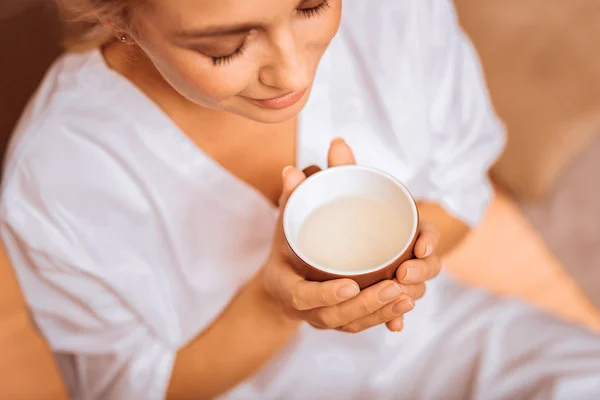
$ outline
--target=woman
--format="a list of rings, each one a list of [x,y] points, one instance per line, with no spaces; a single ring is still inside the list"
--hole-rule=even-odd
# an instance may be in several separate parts
[[[600,341],[588,333],[560,324],[518,303],[498,301],[478,291],[463,288],[446,277],[435,279],[413,313],[414,300],[424,295],[424,283],[439,272],[439,256],[454,246],[480,218],[491,195],[485,172],[501,149],[501,128],[492,111],[474,53],[457,26],[451,6],[446,0],[347,2],[341,26],[341,0],[63,0],[63,6],[89,23],[72,45],[94,49],[61,58],[49,72],[18,127],[7,166],[3,194],[3,235],[38,323],[52,345],[74,398],[90,399],[215,398],[248,399],[419,398],[512,398],[572,394],[573,386],[593,394],[600,369]],[[304,178],[301,169],[309,164],[334,165],[353,163],[358,162],[385,170],[406,183],[418,199],[425,221],[416,249],[417,259],[401,265],[395,279],[360,291],[352,281],[307,282],[291,271],[284,254],[277,209]]]

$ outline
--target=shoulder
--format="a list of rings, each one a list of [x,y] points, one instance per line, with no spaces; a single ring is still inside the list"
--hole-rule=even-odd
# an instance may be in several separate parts
[[[414,81],[421,82],[426,81],[426,75],[435,68],[441,52],[447,51],[457,39],[462,40],[464,35],[459,26],[453,3],[449,0],[381,0],[376,2],[354,1],[344,2],[344,15],[340,31],[341,40],[362,63],[380,77],[398,80],[398,72]]]
[[[366,75],[365,79],[369,84],[382,85],[389,91],[405,92],[407,87],[411,87],[420,92],[427,86],[431,74],[436,73],[442,54],[451,51],[458,38],[462,40],[463,34],[458,25],[454,7],[450,0],[385,0],[370,2],[353,0],[344,2],[344,12],[338,39],[335,43],[333,52],[341,63],[357,65],[359,75]]]
[[[7,155],[1,193],[1,217],[3,225],[7,226],[26,243],[41,251],[50,245],[58,249],[71,247],[81,236],[108,233],[105,237],[115,237],[112,233],[129,225],[137,226],[147,220],[150,209],[143,189],[127,155],[119,151],[118,132],[124,129],[124,123],[110,117],[105,120],[84,117],[79,113],[69,113],[70,108],[54,107],[36,115],[19,129]]]
[[[135,123],[120,111],[111,101],[115,96],[109,87],[104,90],[94,90],[95,86],[108,84],[100,53],[66,54],[50,68],[38,90],[30,101],[14,132],[6,155],[3,173],[2,199],[5,203],[15,196],[34,191],[45,199],[56,196],[64,197],[77,192],[80,198],[91,195],[98,190],[117,191],[119,181],[127,179],[127,157],[121,156],[118,150],[126,139],[131,139]]]

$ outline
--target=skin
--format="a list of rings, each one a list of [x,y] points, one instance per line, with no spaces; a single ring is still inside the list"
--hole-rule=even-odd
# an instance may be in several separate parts
[[[240,179],[250,184],[283,210],[290,194],[306,177],[295,166],[296,116],[306,102],[319,60],[338,29],[341,12],[341,0],[330,0],[323,9],[323,0],[153,0],[151,6],[137,10],[133,17],[134,31],[113,21],[105,21],[118,37],[127,34],[127,43],[114,42],[104,47],[104,56],[109,66],[130,80],[149,96],[201,150]],[[292,270],[284,251],[284,240],[280,222],[270,256],[258,275],[242,289],[214,323],[177,354],[167,397],[174,399],[199,399],[216,397],[254,374],[292,338],[303,320],[320,329],[335,329],[346,332],[358,332],[385,323],[392,332],[403,329],[402,315],[414,308],[414,301],[425,295],[425,281],[436,277],[440,270],[440,256],[455,246],[467,233],[467,227],[436,204],[423,203],[418,206],[424,221],[415,250],[417,258],[402,265],[397,271],[397,280],[381,282],[360,292],[353,281],[345,279],[319,283],[305,281]],[[305,90],[306,94],[299,102],[283,110],[273,110],[258,106],[252,99],[267,99]],[[329,153],[329,166],[355,163],[352,151],[342,139],[332,143]],[[221,65],[212,58],[233,54],[242,45],[244,52]],[[231,26],[247,28],[224,34]],[[260,163],[256,163],[256,154],[260,154]]]
[[[19,288],[18,282],[3,246],[0,243],[0,280],[2,288],[0,292],[0,351],[2,355],[0,359],[0,399],[29,398],[34,398],[42,400],[68,400],[68,394],[48,344],[40,334],[38,329],[30,318],[30,313],[25,300]]]

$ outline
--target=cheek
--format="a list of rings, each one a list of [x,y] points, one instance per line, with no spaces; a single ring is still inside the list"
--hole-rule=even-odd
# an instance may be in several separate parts
[[[179,92],[196,103],[218,103],[236,95],[243,91],[251,83],[252,73],[248,67],[242,68],[236,63],[220,67],[215,67],[210,60],[191,51],[183,50],[177,50],[160,54],[154,53],[151,57],[154,64],[165,79]]]
[[[337,33],[341,22],[341,3],[334,0],[331,1],[337,3],[331,6],[331,8],[324,17],[307,25],[301,27],[307,46],[313,55],[320,57],[327,48]]]
[[[341,0],[330,0],[331,6],[329,10],[323,19],[318,25],[311,29],[311,31],[315,37],[315,40],[322,44],[328,45],[335,36],[340,26],[342,13]]]

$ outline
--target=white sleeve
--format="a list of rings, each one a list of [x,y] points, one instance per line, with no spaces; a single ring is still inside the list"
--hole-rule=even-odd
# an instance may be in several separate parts
[[[139,246],[138,241],[150,243],[153,230],[147,209],[134,190],[135,184],[106,157],[79,149],[79,153],[63,143],[63,158],[40,153],[53,153],[54,149],[45,149],[21,163],[7,181],[3,193],[2,216],[2,235],[37,325],[52,347],[74,399],[164,399],[177,349],[155,330],[149,309],[154,308],[154,320],[161,324],[161,292],[153,287],[152,266],[146,261],[153,256],[142,255],[137,249],[146,248],[151,254],[150,246]],[[132,235],[131,226],[136,227],[139,237]],[[162,324],[170,325],[166,317]]]
[[[488,95],[480,64],[473,46],[459,27],[453,6],[449,0],[427,0],[430,17],[426,35],[428,42],[423,53],[426,103],[428,107],[429,128],[432,135],[432,153],[429,169],[429,180],[433,189],[428,198],[441,203],[449,212],[471,225],[477,224],[481,219],[491,198],[492,191],[487,172],[504,147],[504,128],[495,114]]]

